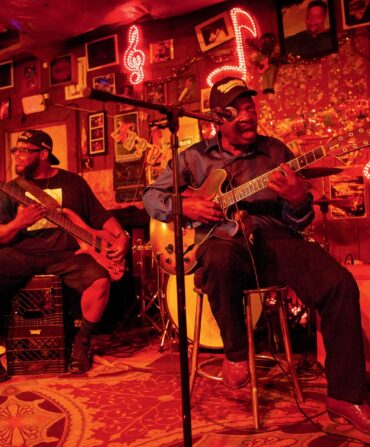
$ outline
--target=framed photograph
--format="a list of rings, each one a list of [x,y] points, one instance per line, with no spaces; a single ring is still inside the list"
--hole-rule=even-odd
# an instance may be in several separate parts
[[[187,103],[195,101],[199,99],[197,84],[197,79],[195,73],[183,76],[179,76],[177,80],[177,101],[180,103]]]
[[[95,155],[104,154],[106,151],[106,143],[105,120],[105,112],[100,112],[98,113],[90,114],[88,122],[89,124],[89,155]]]
[[[7,99],[1,99],[0,102],[0,120],[5,120],[9,118],[10,118],[10,98],[5,98]]]
[[[99,76],[93,78],[93,87],[94,89],[101,90],[114,94],[116,93],[116,80],[115,73],[109,73],[111,74],[107,74]]]
[[[287,56],[300,57],[308,59],[317,57],[321,57],[337,51],[338,47],[336,32],[333,0],[320,0],[319,4],[310,0],[303,0],[299,4],[286,0],[279,0],[277,3],[277,10],[281,52]]]
[[[14,86],[14,74],[13,61],[8,61],[4,62],[0,62],[0,90],[10,88]]]
[[[174,52],[173,39],[169,39],[165,40],[159,41],[155,43],[150,43],[149,47],[150,49],[150,63],[156,63],[163,62],[174,59]]]
[[[78,98],[83,97],[83,89],[87,86],[86,71],[87,73],[86,66],[86,57],[77,58],[77,82],[73,84],[65,86],[65,100],[72,100]]]
[[[95,40],[85,44],[86,48],[87,62],[87,71],[95,70],[100,68],[114,65],[118,64],[118,54],[117,35],[112,35],[99,39]]]
[[[40,83],[40,65],[39,61],[32,61],[24,64],[21,68],[21,93],[25,93],[36,90],[39,90],[41,86]]]
[[[77,81],[76,70],[75,57],[72,53],[55,58],[50,64],[50,85],[52,86],[64,84],[74,83]]]
[[[342,15],[342,19],[343,29],[356,28],[354,27],[366,26],[370,25],[370,0],[341,0]]]
[[[194,27],[201,51],[205,52],[225,42],[234,38],[234,32],[230,18],[227,12],[224,12]]]
[[[206,112],[210,111],[210,94],[211,88],[204,88],[206,89],[201,89],[201,110],[202,112]]]
[[[114,131],[111,135],[115,142],[115,151],[116,161],[127,161],[136,160],[143,155],[137,153],[136,148],[137,137],[139,136],[139,125],[138,112],[130,112],[114,116]]]
[[[337,175],[331,176],[329,178],[330,190],[330,198],[338,201],[336,204],[334,201],[330,208],[332,219],[339,219],[367,217],[365,189],[363,170],[363,165],[353,165]]]
[[[152,84],[148,83],[146,84],[145,85],[145,97],[146,101],[153,103],[160,104],[162,104],[166,102],[166,94],[165,85],[164,83],[156,84]]]

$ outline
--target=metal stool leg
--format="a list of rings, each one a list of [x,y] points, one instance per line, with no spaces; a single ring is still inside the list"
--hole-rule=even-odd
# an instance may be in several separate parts
[[[251,389],[251,397],[253,417],[254,427],[256,430],[260,429],[260,420],[258,400],[257,375],[256,377],[256,361],[255,354],[254,335],[252,318],[251,297],[250,293],[247,291],[245,292],[246,308],[246,321],[248,341],[248,348],[250,381]]]
[[[285,310],[286,288],[280,289],[277,292],[279,315],[280,322],[284,345],[286,357],[287,362],[293,383],[298,402],[303,402],[304,400],[301,387],[299,382],[293,362],[293,359],[291,346],[289,333],[287,323],[286,312]]]
[[[198,360],[200,339],[201,323],[202,312],[203,306],[203,293],[200,289],[196,288],[194,290],[197,294],[197,300],[195,320],[193,349],[192,354],[191,368],[190,375],[190,386],[189,384],[190,392],[190,398],[194,388],[196,376],[198,371]]]

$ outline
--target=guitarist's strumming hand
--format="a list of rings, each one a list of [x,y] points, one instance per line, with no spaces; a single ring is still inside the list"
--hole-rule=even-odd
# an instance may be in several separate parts
[[[267,185],[270,189],[274,191],[282,198],[286,200],[291,207],[298,208],[304,204],[307,197],[306,185],[304,179],[295,173],[288,164],[284,163],[280,165],[281,170],[271,174],[270,180]]]
[[[223,221],[224,217],[223,213],[221,209],[217,203],[211,200],[198,197],[190,197],[186,198],[183,198],[182,203],[183,215],[193,221],[204,223],[215,223]]]
[[[107,250],[109,258],[112,259],[118,263],[121,263],[126,255],[129,251],[130,245],[130,239],[127,232],[121,232],[118,236],[113,246]]]

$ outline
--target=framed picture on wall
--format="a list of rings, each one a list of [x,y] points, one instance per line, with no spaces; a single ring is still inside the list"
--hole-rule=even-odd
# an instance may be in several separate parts
[[[4,120],[10,118],[10,98],[5,98],[7,99],[1,99],[0,102],[0,120]]]
[[[14,74],[13,61],[8,61],[4,62],[0,62],[0,90],[10,88],[14,86]]]
[[[343,28],[346,29],[370,25],[370,0],[341,0],[342,16],[342,20]]]
[[[87,71],[95,70],[100,68],[114,65],[118,63],[118,54],[117,35],[112,35],[106,37],[89,42],[85,44],[86,48],[87,62],[88,60]]]
[[[367,217],[365,186],[362,165],[352,165],[339,174],[329,177],[330,193],[330,198],[338,201],[336,204],[335,200],[330,208],[332,219],[338,219],[354,218],[363,217]]]
[[[201,110],[202,112],[206,112],[210,111],[210,92],[211,88],[204,88],[206,89],[201,89]]]
[[[136,148],[137,137],[139,136],[139,125],[138,112],[130,112],[114,116],[114,131],[111,135],[115,142],[115,155],[117,161],[125,161],[136,160],[143,155],[137,153]]]
[[[165,85],[164,83],[156,84],[152,84],[148,83],[146,84],[145,85],[145,99],[150,102],[153,103],[158,104],[162,104],[166,102],[166,92]]]
[[[195,74],[188,74],[183,76],[179,76],[177,80],[177,101],[181,103],[187,103],[195,101],[199,98],[197,84],[197,78]]]
[[[21,68],[21,92],[24,93],[40,89],[40,61],[31,61],[24,64]]]
[[[88,122],[89,124],[89,155],[98,155],[106,153],[106,143],[105,120],[105,112],[100,112],[98,113],[90,114]]]
[[[83,89],[87,86],[86,73],[87,72],[86,67],[86,57],[77,58],[76,66],[77,64],[77,79],[76,83],[69,85],[65,85],[65,100],[72,100],[78,98],[83,97]]]
[[[234,38],[234,33],[231,21],[229,16],[227,12],[224,12],[194,27],[201,51],[205,52],[225,42]]]
[[[278,0],[277,5],[277,11],[281,51],[285,55],[310,59],[310,58],[321,57],[337,51],[338,47],[336,32],[333,0],[322,0],[319,4],[315,3],[311,4],[311,0],[303,0],[299,5],[288,0]]]
[[[50,64],[50,86],[72,83],[77,82],[75,58],[73,54],[69,54],[67,55],[61,56],[54,59]]]
[[[99,76],[93,78],[93,87],[94,89],[101,90],[114,94],[116,93],[116,80],[115,73],[109,73],[111,74],[107,74]]]
[[[174,59],[174,52],[173,39],[169,39],[165,40],[159,41],[155,43],[150,43],[149,48],[150,46],[150,63],[156,63],[163,62]]]

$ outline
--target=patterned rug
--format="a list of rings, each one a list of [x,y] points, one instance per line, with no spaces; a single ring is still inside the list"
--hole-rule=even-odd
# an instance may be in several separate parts
[[[97,344],[94,368],[85,375],[77,377],[67,373],[56,376],[45,375],[15,376],[0,387],[0,447],[26,446],[33,447],[140,447],[179,447],[183,445],[181,390],[178,355],[166,349],[164,353],[158,353],[159,342],[157,337],[141,337],[140,341],[117,337],[108,336]],[[324,410],[325,382],[321,375],[313,374],[301,375],[306,401],[301,405],[303,413],[299,410],[288,384],[282,374],[259,386],[260,407],[263,429],[257,433],[253,429],[249,388],[234,391],[213,380],[198,378],[194,392],[191,415],[193,445],[199,447],[282,447],[295,446],[316,447],[357,446],[362,445],[338,436],[353,437],[364,442],[368,441],[364,435],[347,425],[339,426],[330,422]],[[306,418],[312,418],[313,424]]]

